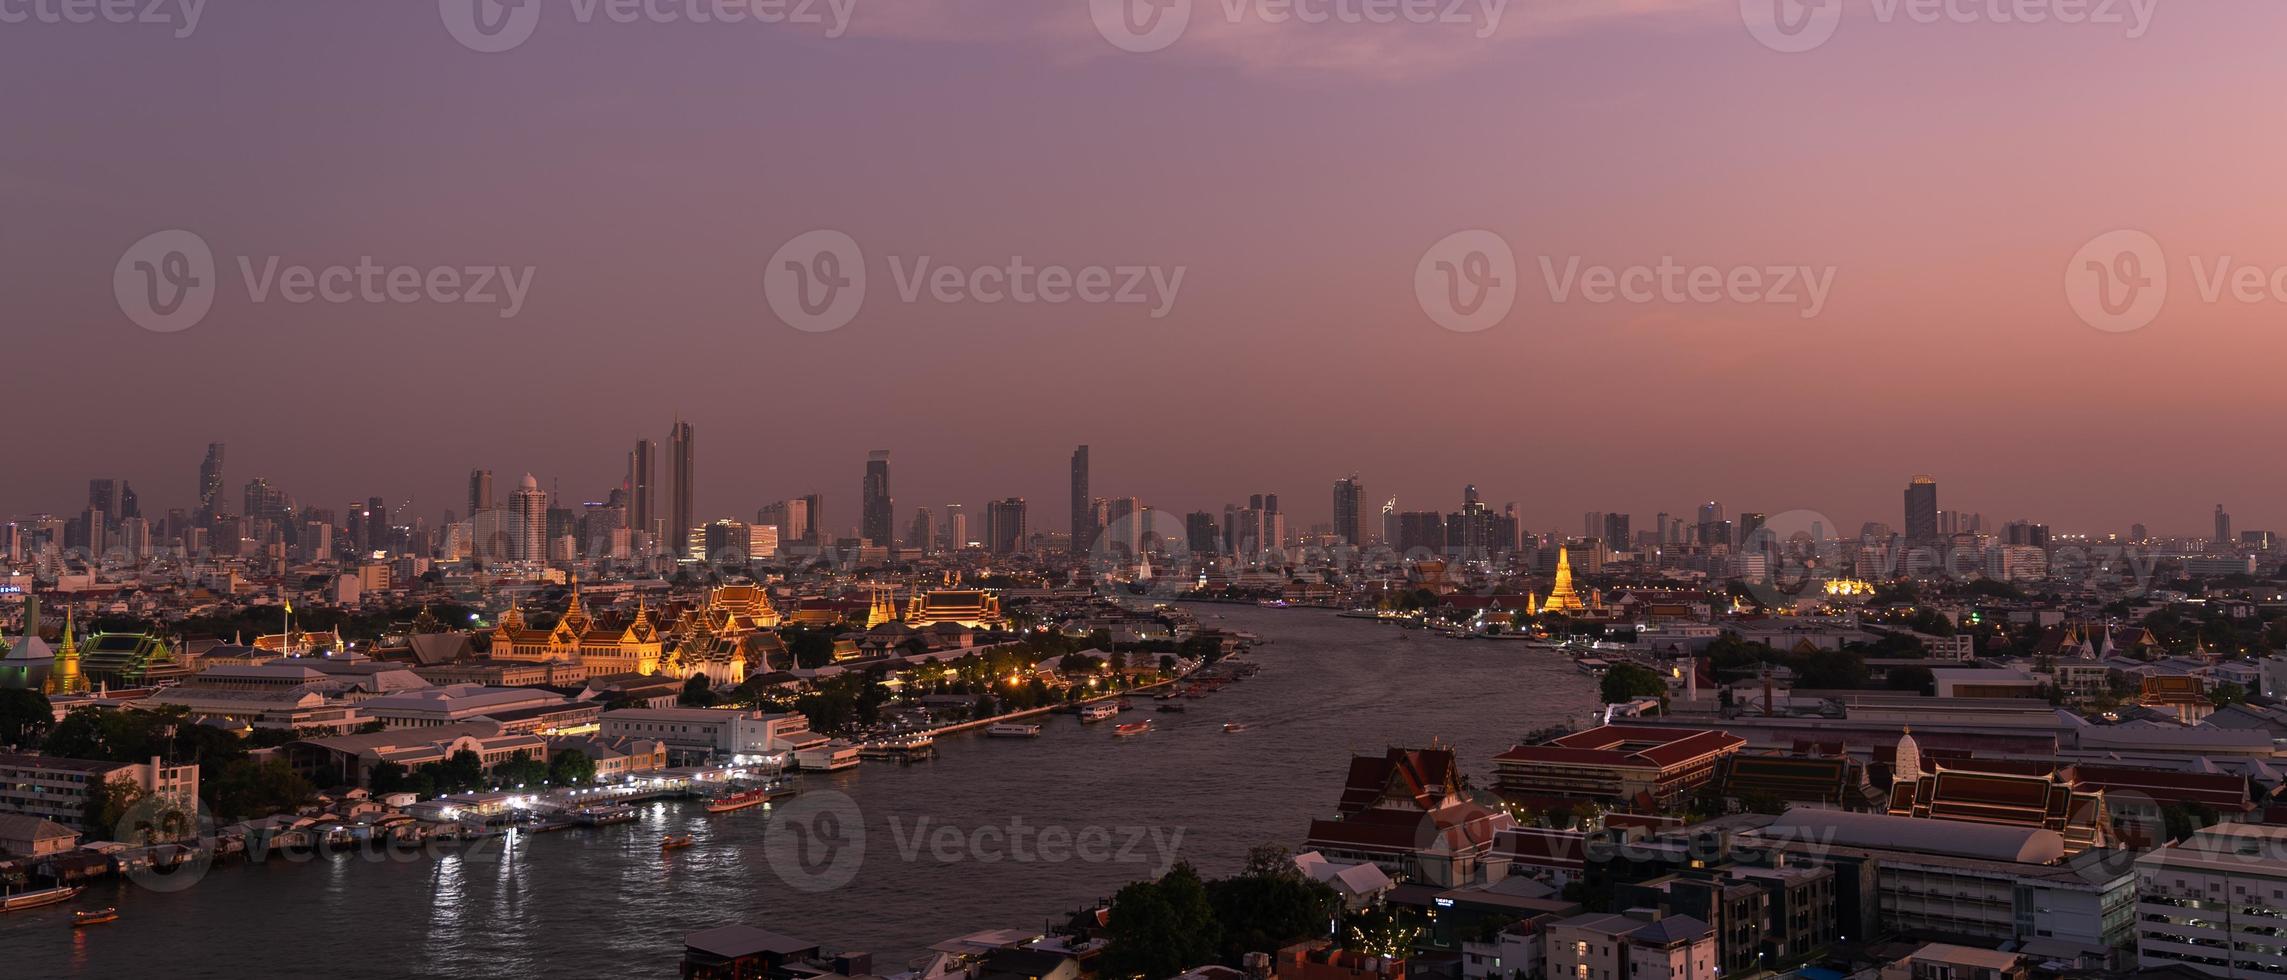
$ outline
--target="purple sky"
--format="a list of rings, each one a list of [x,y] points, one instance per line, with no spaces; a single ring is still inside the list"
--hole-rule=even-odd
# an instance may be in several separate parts
[[[230,490],[261,474],[316,507],[381,493],[431,516],[460,505],[469,467],[560,481],[568,498],[599,497],[619,479],[626,446],[683,416],[699,427],[702,514],[747,517],[766,500],[820,489],[837,533],[851,523],[866,449],[892,450],[900,526],[914,507],[1024,494],[1039,526],[1061,526],[1070,446],[1094,445],[1096,490],[1181,512],[1276,489],[1302,524],[1325,519],[1330,481],[1355,469],[1375,502],[1451,509],[1465,482],[1521,507],[1529,529],[1576,531],[1583,510],[1686,513],[1695,502],[1896,522],[1907,476],[1935,473],[1944,507],[2047,520],[2062,530],[2202,532],[2220,500],[2245,528],[2285,525],[2277,384],[2287,298],[2204,302],[2191,268],[2227,258],[2264,278],[2287,261],[2276,230],[2287,138],[2276,124],[2287,10],[2255,0],[2162,4],[2140,38],[2127,25],[1922,23],[1852,0],[1832,40],[1806,53],[1777,53],[1749,36],[1737,0],[1512,3],[1490,39],[1470,25],[1277,24],[1195,0],[1190,30],[1166,51],[1126,54],[1098,35],[1080,1],[857,0],[843,37],[812,25],[578,22],[573,0],[543,0],[543,22],[521,48],[483,55],[456,43],[432,2],[314,5],[211,0],[189,38],[155,25],[0,23],[0,251],[16,448],[0,514],[75,508],[91,475],[129,479],[152,510],[188,503],[205,442],[230,443]],[[904,303],[890,267],[925,256],[966,269],[1017,256],[1036,264],[1184,267],[1181,293],[1164,319],[1133,306]],[[238,257],[305,265],[533,266],[531,297],[515,318],[471,305],[255,302],[239,279]],[[1833,293],[1815,319],[1775,304],[1554,301],[1541,257],[1587,265],[1832,266]],[[1479,333],[1442,330],[1415,302],[1413,269],[1432,242],[1470,227],[1495,231],[1516,251],[1521,297],[1506,321]],[[823,334],[791,329],[765,303],[761,271],[779,245],[813,228],[844,231],[864,247],[870,286],[856,320]],[[222,265],[213,312],[181,333],[140,329],[112,295],[113,267],[143,235],[180,227],[204,237]],[[2094,235],[2145,230],[2167,248],[2170,301],[2152,325],[2119,334],[2085,325],[2066,300],[2066,267]]]

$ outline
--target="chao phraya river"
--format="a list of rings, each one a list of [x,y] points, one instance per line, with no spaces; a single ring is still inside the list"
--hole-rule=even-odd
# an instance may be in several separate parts
[[[1299,845],[1310,819],[1331,811],[1351,754],[1440,739],[1458,749],[1465,773],[1488,782],[1491,756],[1538,727],[1577,720],[1594,707],[1594,684],[1561,655],[1512,642],[1460,641],[1313,610],[1197,605],[1202,625],[1250,631],[1270,641],[1251,653],[1262,673],[1168,714],[1144,698],[1119,721],[1153,720],[1153,732],[1128,739],[1065,715],[1047,717],[1041,739],[997,739],[969,733],[940,739],[935,760],[905,766],[875,761],[845,772],[799,776],[807,791],[790,805],[711,817],[695,802],[650,803],[635,824],[506,838],[471,851],[386,858],[375,853],[219,865],[190,888],[164,893],[107,881],[72,903],[0,917],[0,952],[10,977],[343,978],[549,976],[673,977],[686,932],[739,922],[875,955],[875,972],[894,973],[931,943],[979,929],[1043,927],[1051,915],[1093,902],[1179,858],[1212,875],[1234,872],[1256,844]],[[857,826],[832,851],[783,833],[793,807],[835,808]],[[117,905],[122,921],[75,931],[71,910]],[[697,846],[662,855],[664,834],[692,834]],[[1224,734],[1226,721],[1246,722],[1247,731]]]

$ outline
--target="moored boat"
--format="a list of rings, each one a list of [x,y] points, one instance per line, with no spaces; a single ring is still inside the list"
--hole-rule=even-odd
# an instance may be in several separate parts
[[[635,807],[626,805],[604,805],[584,808],[573,813],[573,820],[582,826],[597,827],[629,822],[639,819],[639,812]]]
[[[985,731],[989,737],[1008,738],[1036,738],[1041,736],[1043,729],[1038,723],[1003,722],[991,726]]]
[[[733,812],[765,804],[771,800],[767,788],[757,788],[728,794],[709,799],[705,809],[712,814],[720,814]]]
[[[53,888],[5,895],[0,895],[0,912],[9,912],[45,906],[69,900],[79,895],[82,889],[77,886],[58,886]]]
[[[1082,706],[1080,713],[1080,720],[1085,723],[1092,723],[1107,720],[1114,717],[1120,713],[1120,708],[1116,703],[1100,701]]]

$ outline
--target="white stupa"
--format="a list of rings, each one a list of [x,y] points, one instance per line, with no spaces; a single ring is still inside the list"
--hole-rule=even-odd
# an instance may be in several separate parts
[[[1893,784],[1902,784],[1918,781],[1922,775],[1921,761],[1918,744],[1911,735],[1911,726],[1906,726],[1897,745],[1893,773]]]

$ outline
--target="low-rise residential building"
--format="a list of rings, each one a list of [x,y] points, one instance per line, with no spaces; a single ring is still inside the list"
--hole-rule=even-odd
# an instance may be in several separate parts
[[[16,814],[0,814],[0,855],[22,858],[38,858],[69,851],[78,845],[79,833],[61,823],[35,816]]]
[[[148,763],[121,763],[40,755],[0,754],[0,812],[39,817],[101,837],[109,837],[115,828],[90,826],[88,822],[90,801],[101,783],[129,783],[142,792],[169,799],[184,806],[195,806],[200,788],[198,765],[171,765],[154,756]]]
[[[1708,924],[1688,916],[1638,913],[1629,914],[1589,913],[1550,924],[1543,940],[1545,980],[1629,980],[1655,976],[1669,980],[1713,980],[1718,975],[1717,940]]]
[[[1881,973],[1883,980],[2024,980],[2028,972],[2024,957],[2012,952],[1932,942],[1922,947]]]

